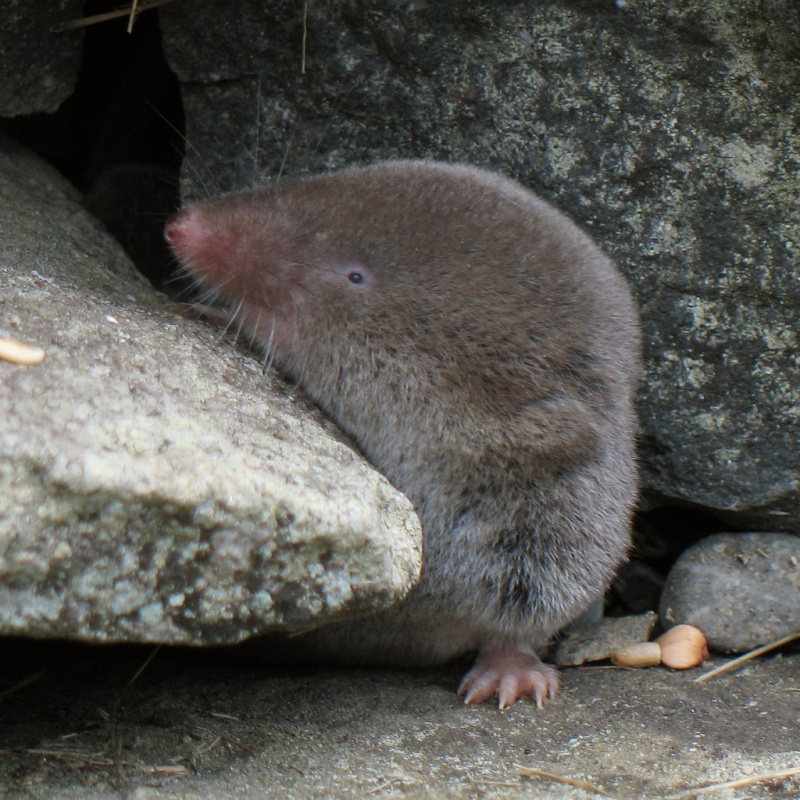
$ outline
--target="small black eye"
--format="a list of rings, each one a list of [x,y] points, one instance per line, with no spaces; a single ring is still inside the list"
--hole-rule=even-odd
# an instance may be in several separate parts
[[[352,271],[347,276],[350,282],[354,284],[360,284],[364,282],[364,277],[362,273],[357,271]]]

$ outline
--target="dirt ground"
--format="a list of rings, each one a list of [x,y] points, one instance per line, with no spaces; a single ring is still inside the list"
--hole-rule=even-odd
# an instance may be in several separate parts
[[[454,693],[463,665],[418,673],[383,671],[297,671],[280,673],[221,660],[218,654],[135,647],[102,647],[0,640],[0,797],[16,800],[75,798],[119,800],[255,798],[289,800],[313,798],[564,798],[579,800],[604,796],[627,800],[665,798],[695,787],[800,767],[800,653],[770,657],[707,684],[693,683],[701,669],[680,673],[661,668],[638,671],[593,667],[564,670],[562,694],[542,710],[525,701],[501,713],[494,706],[464,707]],[[800,775],[699,795],[728,800],[787,800],[800,798]],[[538,776],[521,776],[519,767],[538,769],[589,784],[605,795]],[[698,796],[687,791],[680,800]]]

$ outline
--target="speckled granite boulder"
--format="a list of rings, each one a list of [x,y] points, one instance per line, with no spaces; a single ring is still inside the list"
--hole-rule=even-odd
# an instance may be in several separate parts
[[[160,297],[134,271],[120,249],[79,206],[72,190],[51,170],[17,148],[0,143],[0,336],[35,344],[46,351],[44,362],[32,367],[0,361],[0,633],[107,641],[141,641],[197,644],[234,642],[267,630],[301,628],[385,607],[402,598],[417,581],[422,533],[410,503],[373,470],[318,412],[263,371],[257,360],[222,341],[213,329],[171,314]]]

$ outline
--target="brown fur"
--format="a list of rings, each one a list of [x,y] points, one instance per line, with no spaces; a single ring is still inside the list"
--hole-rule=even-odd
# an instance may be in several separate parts
[[[168,237],[188,269],[232,306],[279,366],[351,435],[372,463],[413,501],[424,528],[424,573],[420,585],[400,607],[371,619],[336,625],[315,635],[320,647],[350,660],[405,665],[439,662],[471,651],[505,648],[532,652],[601,596],[628,549],[630,517],[636,491],[633,399],[639,367],[639,328],[631,296],[621,275],[584,233],[551,206],[507,179],[473,168],[400,161],[283,183],[275,187],[223,196],[180,213],[168,226]],[[355,284],[350,277],[357,271],[365,280]]]

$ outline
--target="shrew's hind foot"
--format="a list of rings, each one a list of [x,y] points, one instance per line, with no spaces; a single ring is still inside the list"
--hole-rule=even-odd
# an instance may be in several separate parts
[[[478,704],[496,695],[500,711],[512,705],[522,696],[531,696],[535,701],[537,706],[541,708],[545,700],[555,697],[558,693],[560,681],[557,669],[544,664],[534,653],[511,649],[491,649],[481,651],[474,666],[464,677],[458,689],[458,695],[464,697],[465,704]]]

